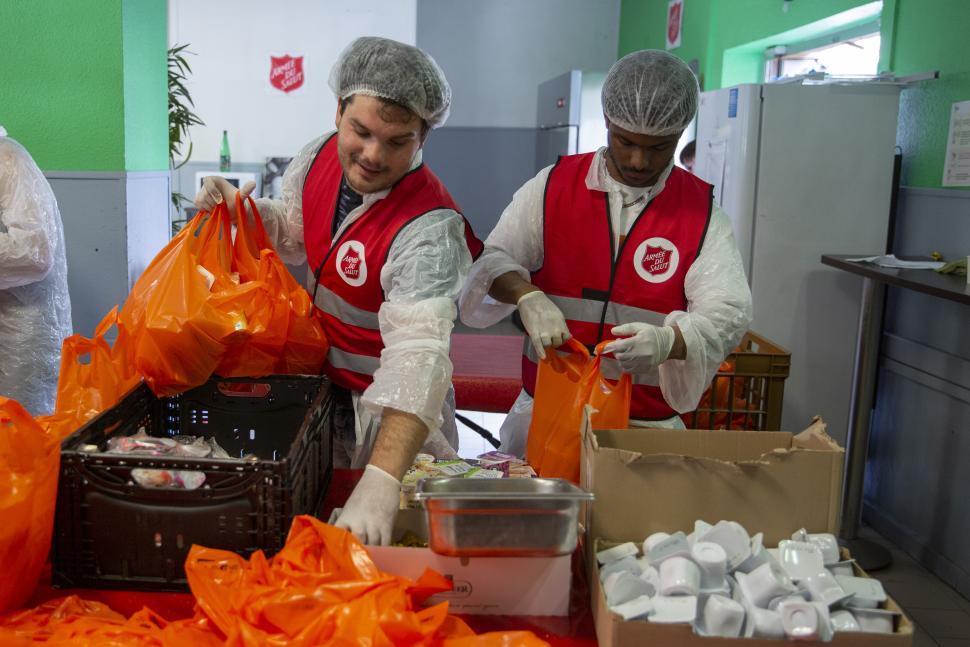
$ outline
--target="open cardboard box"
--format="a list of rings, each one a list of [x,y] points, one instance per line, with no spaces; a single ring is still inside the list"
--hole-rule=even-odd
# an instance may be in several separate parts
[[[765,545],[774,546],[802,527],[811,532],[837,533],[844,451],[825,431],[825,425],[818,418],[803,433],[643,429],[591,430],[587,418],[583,429],[582,486],[596,495],[596,505],[586,508],[587,562],[590,572],[591,604],[600,645],[623,647],[646,644],[706,647],[714,645],[735,645],[746,640],[759,645],[784,645],[788,642],[757,639],[706,638],[695,635],[688,625],[667,625],[638,621],[626,621],[609,611],[600,584],[595,547],[631,541],[640,544],[653,532],[692,531],[697,518],[713,523],[723,519],[737,521],[752,533],[763,532]],[[904,647],[912,644],[912,624],[903,614],[894,634],[837,633],[831,644],[846,647]],[[891,599],[887,608],[902,611]]]
[[[450,612],[458,614],[534,616],[568,616],[571,580],[571,555],[551,557],[455,557],[436,554],[428,548],[366,546],[377,567],[386,572],[416,580],[428,567],[453,581],[455,590],[433,596],[427,601],[429,605],[448,601]],[[398,542],[408,530],[421,538],[428,538],[425,510],[409,509],[400,511],[395,524],[393,541]]]

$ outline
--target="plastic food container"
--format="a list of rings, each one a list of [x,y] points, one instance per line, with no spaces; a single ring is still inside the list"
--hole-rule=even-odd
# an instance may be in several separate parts
[[[427,511],[430,548],[436,553],[453,556],[551,556],[569,554],[576,548],[580,504],[593,500],[594,496],[565,480],[544,478],[476,480],[457,478],[432,478],[420,482],[414,499],[422,502]]]

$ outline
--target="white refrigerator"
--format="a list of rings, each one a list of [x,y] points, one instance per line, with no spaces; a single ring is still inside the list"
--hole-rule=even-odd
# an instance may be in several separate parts
[[[817,413],[828,423],[830,435],[845,443],[861,285],[859,279],[820,264],[821,254],[881,254],[886,250],[900,90],[897,86],[866,83],[804,85],[795,83],[740,86],[702,93],[699,105],[695,173],[715,186],[715,199],[730,216],[752,290],[754,310],[752,329],[791,351],[791,372],[785,386],[782,430],[800,432]]]

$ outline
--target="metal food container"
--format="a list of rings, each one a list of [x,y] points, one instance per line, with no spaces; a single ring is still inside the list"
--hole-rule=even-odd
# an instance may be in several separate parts
[[[594,500],[594,496],[565,480],[537,478],[529,479],[492,479],[432,478],[419,482],[415,499],[422,502],[427,511],[430,548],[436,553],[453,556],[552,556],[572,553],[577,544],[580,503]]]

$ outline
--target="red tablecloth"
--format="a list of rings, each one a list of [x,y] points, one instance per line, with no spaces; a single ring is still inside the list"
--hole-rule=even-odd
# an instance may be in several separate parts
[[[573,559],[573,585],[569,617],[467,616],[460,616],[477,632],[508,630],[530,630],[555,646],[585,647],[597,645],[589,603],[588,587],[578,550]],[[169,621],[193,616],[194,599],[190,594],[103,590],[99,589],[53,589],[50,584],[50,575],[47,571],[27,606],[31,607],[50,599],[75,594],[86,599],[103,602],[118,612],[129,616],[143,607],[148,607]],[[362,473],[346,470],[336,470],[320,515],[321,519],[328,519],[332,509],[344,503]]]

